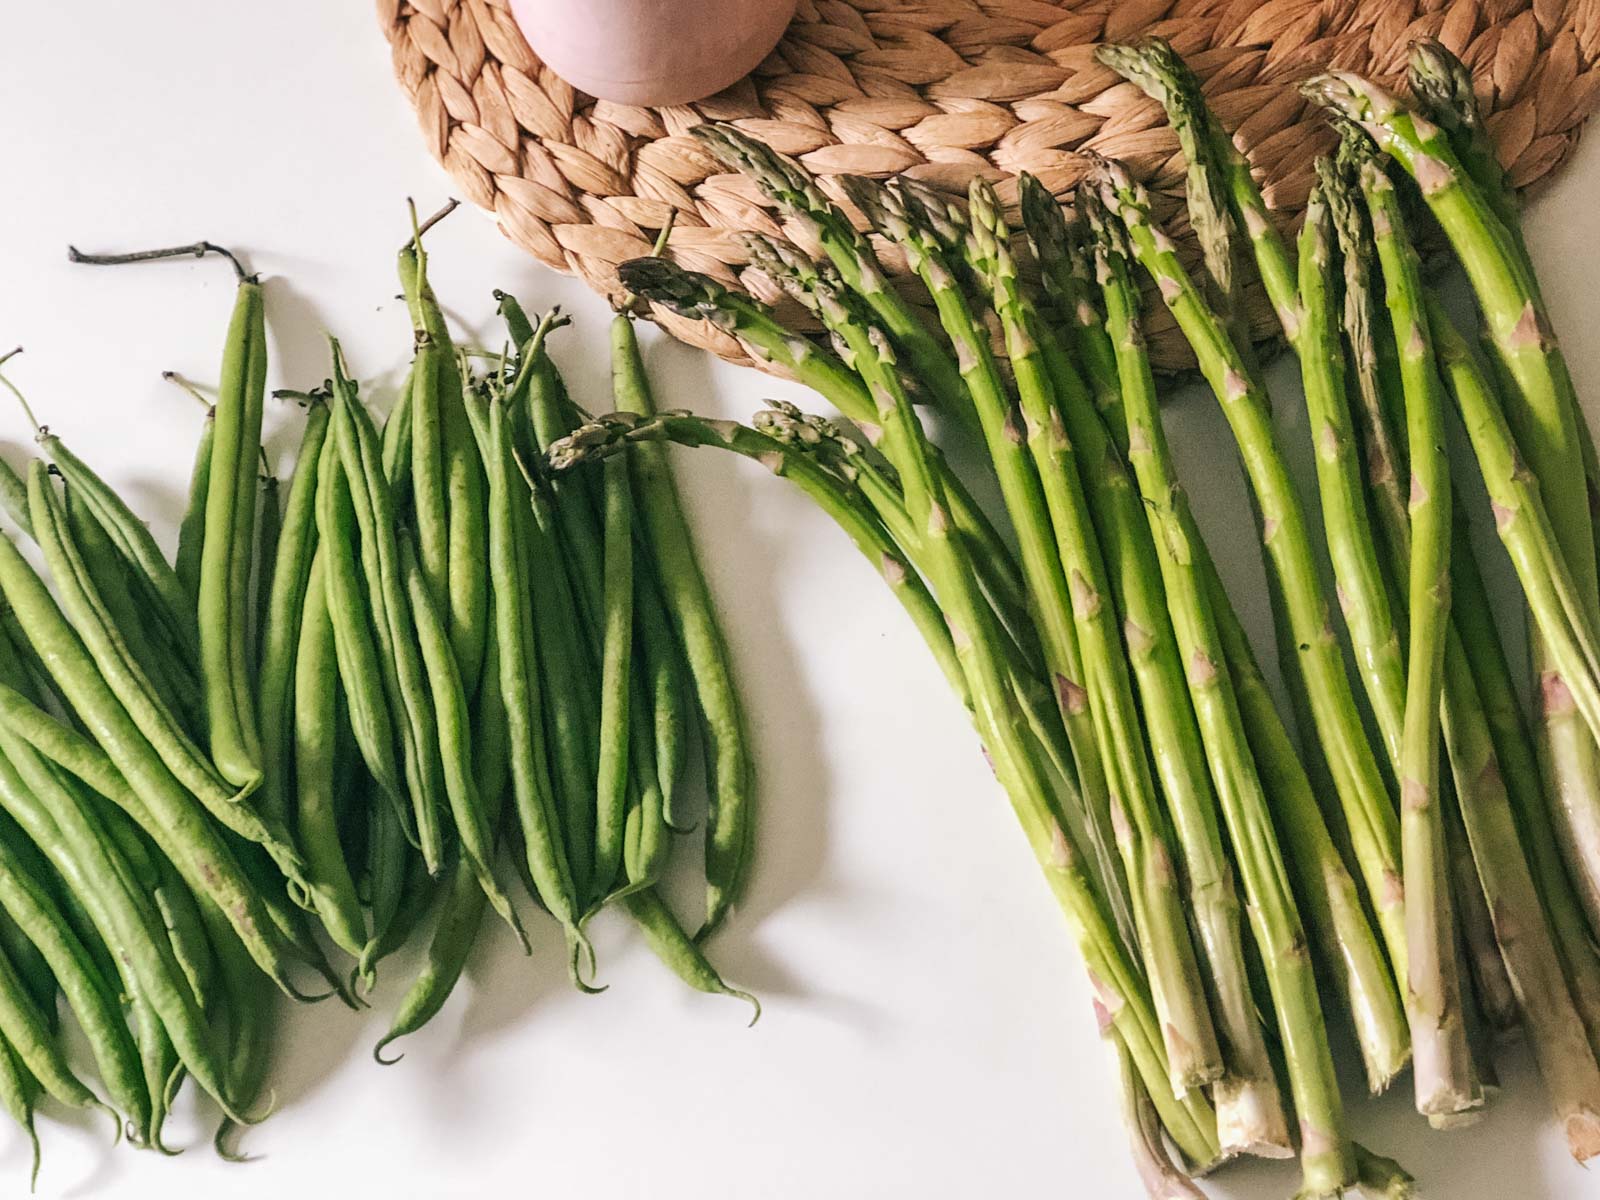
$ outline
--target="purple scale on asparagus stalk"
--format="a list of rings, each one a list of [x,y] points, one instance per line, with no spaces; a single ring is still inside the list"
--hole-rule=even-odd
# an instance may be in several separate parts
[[[1054,679],[1059,705],[1067,715],[1080,715],[1087,710],[1087,693],[1081,685],[1061,674],[1057,674]]]
[[[891,554],[883,553],[880,558],[880,574],[891,588],[897,588],[904,584],[907,578],[907,570],[903,561]]]

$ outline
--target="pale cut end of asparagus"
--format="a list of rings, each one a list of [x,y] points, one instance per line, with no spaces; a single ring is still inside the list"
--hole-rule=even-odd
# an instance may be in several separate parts
[[[1282,1098],[1275,1087],[1226,1076],[1216,1082],[1213,1091],[1213,1101],[1217,1116],[1219,1141],[1224,1157],[1245,1156],[1273,1159],[1291,1159],[1295,1152],[1286,1121]]]

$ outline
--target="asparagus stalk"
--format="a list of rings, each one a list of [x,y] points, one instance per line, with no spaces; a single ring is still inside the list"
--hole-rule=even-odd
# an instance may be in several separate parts
[[[1076,763],[1079,786],[1088,805],[1096,841],[1112,845],[1112,794],[1090,700],[1066,577],[1055,542],[1041,479],[1026,446],[1020,415],[1008,397],[986,335],[956,283],[954,272],[935,236],[915,223],[901,193],[852,179],[846,184],[852,198],[877,228],[903,246],[911,264],[935,300],[943,329],[957,349],[961,379],[973,400],[1004,503],[1016,532],[1031,614]],[[818,281],[817,269],[802,257],[764,239],[748,238],[747,243],[760,266],[811,305],[819,302],[805,287]],[[861,342],[861,332],[851,321],[833,323],[858,366],[869,350]],[[886,431],[885,449],[892,461],[906,452]],[[1101,864],[1111,878],[1121,878],[1114,865]],[[1128,894],[1126,883],[1114,890]]]
[[[1139,299],[1118,246],[1102,219],[1097,258],[1129,426],[1130,458],[1137,476],[1182,659],[1188,664],[1187,685],[1247,896],[1251,925],[1267,974],[1302,1132],[1302,1153],[1307,1195],[1336,1194],[1354,1181],[1355,1163],[1343,1130],[1342,1108],[1304,931],[1277,841],[1263,781],[1250,757],[1245,722],[1204,576],[1197,563],[1204,546],[1174,472],[1156,405],[1154,384],[1139,328]],[[1359,915],[1359,901],[1307,788],[1277,790],[1281,804],[1296,804],[1284,817],[1293,856],[1309,880],[1343,878],[1347,890],[1345,910]],[[1394,1009],[1393,991],[1379,957],[1381,993]],[[1313,899],[1308,907],[1331,925],[1331,904]],[[1334,961],[1359,961],[1358,954],[1335,954]],[[1398,1070],[1403,1054],[1384,1069]],[[1316,884],[1309,894],[1324,896]]]
[[[1397,817],[1361,723],[1340,650],[1330,625],[1329,609],[1315,561],[1307,520],[1277,445],[1261,385],[1178,259],[1173,243],[1151,224],[1147,196],[1119,164],[1101,163],[1098,177],[1101,196],[1127,227],[1134,255],[1159,286],[1163,297],[1196,352],[1203,373],[1222,407],[1244,458],[1246,472],[1263,515],[1262,528],[1271,568],[1282,589],[1319,736],[1342,801],[1370,904],[1374,906],[1397,977],[1405,976],[1406,950]]]
[[[1129,476],[1091,399],[1090,389],[1023,289],[1009,250],[1009,232],[991,188],[979,181],[971,191],[971,264],[987,281],[1000,316],[1019,385],[1044,367],[1044,383],[1077,459],[1079,476],[1123,624],[1123,638],[1149,737],[1153,759],[1176,831],[1190,908],[1213,997],[1212,1011],[1227,1070],[1213,1089],[1223,1150],[1279,1157],[1292,1153],[1278,1089],[1250,989],[1234,875],[1222,844],[1216,813],[1216,802],[1167,607],[1151,532]]]
[[[1409,645],[1400,769],[1403,870],[1405,879],[1408,964],[1404,992],[1413,1045],[1415,1098],[1418,1110],[1437,1125],[1465,1120],[1484,1103],[1462,1019],[1463,988],[1441,797],[1439,712],[1448,629],[1451,507],[1449,474],[1444,443],[1442,387],[1420,302],[1420,270],[1414,254],[1395,253],[1395,239],[1379,237],[1379,246],[1400,358],[1410,469]],[[1362,182],[1375,214],[1386,213],[1383,196],[1393,188],[1370,163]]]
[[[1110,428],[1125,424],[1114,349],[1098,307],[1091,252],[1082,230],[1070,231],[1062,208],[1053,195],[1032,175],[1024,172],[1018,178],[1024,225],[1048,295],[1054,303],[1088,379],[1096,405]]]
[[[1398,769],[1407,696],[1406,668],[1368,513],[1347,391],[1338,317],[1330,294],[1334,235],[1326,190],[1334,165],[1323,157],[1316,164],[1321,180],[1310,195],[1298,249],[1301,311],[1300,366],[1312,436],[1327,545],[1334,570],[1338,596],[1360,676],[1391,764]]]
[[[1585,476],[1576,397],[1529,264],[1483,190],[1467,174],[1443,130],[1359,77],[1331,72],[1308,80],[1303,89],[1313,100],[1358,123],[1412,176],[1461,260],[1477,294],[1493,352],[1508,384],[1505,417],[1535,476],[1545,480],[1576,480]],[[1600,748],[1578,727],[1563,668],[1545,635],[1535,639],[1536,669],[1556,686],[1541,688],[1544,722],[1541,734],[1543,754],[1557,776],[1561,803],[1553,814],[1592,927],[1600,927],[1600,767]],[[1600,604],[1596,581],[1595,528],[1584,491],[1573,487],[1554,490],[1545,498],[1551,529],[1570,569],[1574,600],[1594,617]]]
[[[682,269],[662,258],[642,258],[623,263],[618,270],[625,288],[685,316],[703,319],[737,339],[755,358],[778,365],[833,404],[846,418],[869,429],[875,428],[876,415],[866,389],[852,370],[836,356],[783,325],[762,303],[729,290],[710,277]],[[1027,627],[1023,580],[1008,547],[963,484],[935,450],[934,463],[951,503],[952,517],[980,574],[984,588],[1014,632]]]
[[[1455,595],[1444,660],[1443,728],[1463,823],[1505,973],[1522,1016],[1554,1106],[1576,1154],[1587,1153],[1592,1127],[1595,1057],[1586,1040],[1585,984],[1592,979],[1597,960],[1540,804],[1537,765],[1510,691],[1510,678],[1464,529],[1464,518],[1457,517],[1451,561]],[[1415,253],[1404,239],[1404,225],[1394,191],[1380,185],[1366,194],[1382,236],[1374,245],[1353,206],[1332,206],[1347,246],[1346,281],[1358,305],[1371,306],[1368,274],[1348,267],[1378,257],[1388,276],[1400,285],[1402,328],[1416,311]],[[1387,423],[1394,408],[1375,370],[1375,355],[1355,354],[1368,400],[1363,407],[1376,434],[1367,445],[1388,444]],[[1384,524],[1396,577],[1410,558],[1410,522],[1393,498],[1374,506]],[[1373,492],[1398,492],[1398,473],[1406,469],[1404,452],[1396,447],[1388,460],[1371,459]],[[1480,695],[1477,678],[1500,682],[1500,731],[1492,732],[1491,708]],[[1361,144],[1347,141],[1343,158],[1360,169]],[[1520,839],[1513,808],[1531,813]],[[1369,344],[1357,320],[1357,345]]]
[[[692,136],[723,164],[753,179],[764,192],[821,247],[852,292],[860,296],[906,354],[916,378],[931,391],[942,409],[972,431],[978,430],[976,415],[954,358],[932,334],[911,306],[895,291],[877,263],[870,244],[838,207],[830,202],[800,165],[727,124],[704,124],[692,129]]]
[[[1131,282],[1121,234],[1092,194],[1079,198],[1096,234],[1097,275],[1108,297],[1107,309],[1121,364],[1121,388],[1137,401],[1128,403],[1129,426],[1119,438],[1137,475],[1167,587],[1168,604],[1203,605],[1216,622],[1222,657],[1207,649],[1210,661],[1226,661],[1243,727],[1226,722],[1227,709],[1210,712],[1211,726],[1201,725],[1213,777],[1241,778],[1232,786],[1249,796],[1251,771],[1260,776],[1256,789],[1273,798],[1298,896],[1325,967],[1352,1019],[1372,1092],[1383,1091],[1409,1057],[1408,1035],[1394,980],[1362,906],[1359,892],[1330,834],[1312,786],[1255,661],[1246,633],[1221,583],[1172,467],[1158,423],[1154,386],[1137,321],[1138,298]],[[1207,715],[1196,696],[1196,714]]]
[[[1600,1048],[1600,965],[1581,906],[1564,867],[1541,791],[1550,774],[1540,769],[1467,532],[1466,513],[1457,502],[1451,555],[1452,593],[1451,630],[1447,648],[1444,710],[1445,734],[1464,818],[1474,831],[1486,889],[1498,896],[1517,896],[1505,902],[1514,912],[1530,893],[1518,863],[1524,846],[1535,898],[1542,898],[1567,984],[1595,1050]],[[1368,483],[1395,580],[1411,556],[1409,521],[1398,481],[1407,464],[1389,426],[1399,408],[1398,377],[1391,382],[1380,368],[1380,346],[1389,326],[1373,322],[1375,303],[1369,264],[1379,258],[1360,196],[1352,196],[1343,181],[1328,193],[1343,252],[1346,296],[1345,319],[1362,404],[1356,409],[1366,453]],[[1358,174],[1365,134],[1341,147],[1341,167]],[[1517,968],[1525,974],[1546,968],[1538,953],[1537,938],[1515,940],[1533,949],[1532,965]],[[1391,239],[1405,226],[1390,216]],[[1505,911],[1498,899],[1490,911]]]

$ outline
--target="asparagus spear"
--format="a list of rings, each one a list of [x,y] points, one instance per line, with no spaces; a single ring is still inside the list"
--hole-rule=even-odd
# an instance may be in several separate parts
[[[1508,385],[1505,417],[1535,476],[1546,481],[1584,478],[1582,441],[1571,380],[1526,258],[1483,190],[1467,174],[1443,130],[1358,76],[1330,72],[1307,81],[1302,88],[1311,99],[1358,123],[1412,176],[1461,260],[1477,294],[1493,352]],[[1600,750],[1576,723],[1567,680],[1556,679],[1554,688],[1541,686],[1544,722],[1541,737],[1544,755],[1558,778],[1562,802],[1552,814],[1593,929],[1600,924]],[[1573,600],[1593,617],[1600,608],[1596,579],[1595,528],[1584,491],[1573,487],[1554,490],[1545,498],[1551,528],[1572,576]],[[1536,667],[1545,679],[1565,671],[1545,635],[1535,640]]]
[[[1217,827],[1216,801],[1168,610],[1151,531],[1134,486],[1091,397],[1091,390],[1020,284],[1008,247],[1009,233],[992,190],[977,183],[971,195],[973,266],[989,279],[1016,362],[1028,334],[1034,336],[1072,447],[1123,622],[1124,637],[1158,775],[1175,825],[1191,913],[1214,998],[1213,1009],[1228,1071],[1213,1088],[1224,1149],[1283,1158],[1292,1152],[1277,1086],[1250,990],[1234,876]],[[1105,336],[1112,386],[1118,376],[1114,348]],[[1112,411],[1120,416],[1124,408],[1119,398]]]
[[[1600,964],[1581,908],[1563,864],[1541,791],[1549,775],[1539,767],[1469,539],[1466,514],[1458,502],[1453,536],[1451,629],[1446,657],[1445,734],[1464,817],[1475,831],[1486,887],[1498,894],[1542,897],[1568,987],[1595,1049],[1600,1048]],[[1341,184],[1328,195],[1343,251],[1346,296],[1345,319],[1362,404],[1356,409],[1368,467],[1367,479],[1395,580],[1410,556],[1409,520],[1398,481],[1407,464],[1391,433],[1390,422],[1399,409],[1398,388],[1379,368],[1380,345],[1389,325],[1374,323],[1373,283],[1369,264],[1379,258],[1360,196],[1349,194],[1343,176],[1358,174],[1366,137],[1362,134],[1341,146]],[[1539,939],[1518,937],[1515,943],[1536,951]],[[1532,965],[1517,968],[1525,973],[1545,967],[1535,952]],[[1532,879],[1519,866],[1521,842]],[[1391,240],[1404,224],[1390,217]]]
[[[1156,405],[1154,384],[1139,327],[1139,299],[1108,221],[1095,214],[1101,232],[1095,248],[1129,426],[1130,456],[1143,498],[1176,636],[1187,670],[1187,684],[1248,899],[1252,930],[1261,954],[1288,1059],[1289,1080],[1301,1122],[1306,1193],[1312,1195],[1334,1194],[1354,1181],[1354,1163],[1343,1129],[1342,1108],[1312,967],[1305,950],[1305,934],[1278,845],[1265,791],[1248,749],[1246,727],[1204,577],[1196,562],[1204,547],[1173,468]],[[1298,802],[1298,812],[1285,814],[1291,850],[1307,879],[1344,877],[1351,909],[1360,912],[1353,888],[1307,789],[1277,790],[1281,803]],[[1393,991],[1385,975],[1381,994],[1394,1007]],[[1330,905],[1311,901],[1312,914],[1326,915]]]
[[[1351,1016],[1372,1092],[1381,1092],[1404,1066],[1409,1054],[1408,1033],[1390,969],[1361,905],[1358,890],[1329,832],[1313,788],[1253,656],[1247,636],[1217,573],[1157,433],[1154,387],[1137,322],[1137,296],[1130,281],[1121,232],[1092,193],[1079,199],[1096,237],[1097,274],[1104,290],[1120,289],[1121,301],[1106,306],[1121,318],[1112,326],[1122,364],[1122,388],[1140,390],[1128,407],[1129,426],[1117,436],[1137,474],[1157,550],[1163,554],[1163,579],[1167,579],[1166,555],[1185,573],[1167,582],[1169,607],[1181,595],[1187,605],[1206,605],[1217,626],[1222,656],[1207,650],[1210,661],[1226,661],[1244,727],[1225,723],[1226,710],[1212,713],[1212,728],[1202,730],[1214,778],[1244,772],[1236,787],[1248,793],[1250,771],[1258,772],[1264,795],[1272,797],[1287,847],[1287,865],[1295,874],[1295,888],[1324,964]],[[1238,749],[1249,744],[1242,761]]]
[[[1415,254],[1395,253],[1393,242],[1380,237],[1380,250],[1400,357],[1410,468],[1409,652],[1405,689],[1405,720],[1400,763],[1403,865],[1406,888],[1408,959],[1405,994],[1413,1044],[1416,1106],[1437,1125],[1467,1119],[1483,1102],[1462,1018],[1462,984],[1440,791],[1439,764],[1439,706],[1448,629],[1451,507],[1449,473],[1444,449],[1443,393],[1420,300],[1420,271]],[[1385,213],[1383,190],[1392,188],[1375,167],[1362,177],[1374,214]]]
[[[1398,769],[1407,694],[1406,667],[1368,514],[1347,392],[1338,316],[1330,294],[1334,237],[1326,192],[1334,164],[1322,157],[1316,162],[1321,181],[1311,194],[1299,243],[1300,349],[1301,375],[1312,434],[1326,540],[1338,589],[1337,593],[1361,679],[1391,764]]]
[[[1101,196],[1127,227],[1135,257],[1158,284],[1163,297],[1196,352],[1204,375],[1222,406],[1244,458],[1247,473],[1263,515],[1263,532],[1272,570],[1283,590],[1320,738],[1337,785],[1370,901],[1374,905],[1397,976],[1404,977],[1406,956],[1397,817],[1361,723],[1340,651],[1329,623],[1329,609],[1317,571],[1306,517],[1276,443],[1261,385],[1180,262],[1171,241],[1151,224],[1147,196],[1120,165],[1104,162],[1097,170]]]
[[[708,276],[689,272],[661,258],[642,258],[623,263],[618,270],[625,288],[686,316],[704,319],[737,339],[755,358],[778,365],[829,401],[846,418],[869,429],[875,427],[876,415],[865,387],[845,363],[810,340],[784,327],[764,305],[749,297],[730,291]],[[935,449],[934,462],[951,502],[952,517],[980,574],[984,588],[1014,632],[1026,626],[1024,586],[1016,564],[1004,541],[965,487]]]
[[[831,203],[800,165],[727,124],[704,124],[690,131],[700,144],[725,165],[748,176],[820,245],[851,291],[860,296],[906,354],[916,378],[932,392],[943,410],[972,430],[978,430],[977,417],[954,358],[932,334],[908,303],[889,285],[866,238],[855,230],[840,208]]]

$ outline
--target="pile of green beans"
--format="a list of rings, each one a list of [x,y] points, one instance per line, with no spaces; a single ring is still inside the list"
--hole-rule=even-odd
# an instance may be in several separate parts
[[[239,284],[214,403],[208,402],[174,560],[111,486],[44,425],[4,375],[36,431],[41,455],[22,470],[0,462],[0,500],[13,525],[0,536],[0,1101],[38,1147],[33,1111],[40,1098],[107,1111],[132,1144],[164,1151],[163,1122],[186,1076],[221,1112],[216,1149],[233,1157],[233,1130],[270,1112],[275,990],[299,1002],[334,997],[367,1008],[385,959],[413,940],[426,952],[373,1054],[423,1027],[444,1005],[491,910],[531,955],[530,921],[502,879],[521,878],[532,901],[560,924],[573,985],[598,992],[587,921],[613,900],[639,925],[645,944],[694,989],[755,1000],[724,983],[702,948],[742,893],[750,865],[754,771],[726,647],[667,461],[651,446],[616,458],[593,476],[552,477],[545,452],[585,422],[547,349],[560,315],[532,322],[512,297],[496,292],[508,347],[495,355],[455,344],[429,280],[419,223],[397,263],[413,334],[411,365],[398,401],[381,427],[331,337],[329,379],[314,390],[274,393],[299,402],[304,423],[284,496],[261,444],[268,376],[265,291],[228,252],[208,243],[133,255],[72,257],[101,263],[219,252],[232,260]],[[684,771],[695,742],[706,752],[705,915],[693,935],[658,891],[678,833],[697,824],[684,809]],[[613,322],[614,406],[647,415],[655,408],[629,315]],[[63,1011],[86,1039],[97,1080],[65,1051]]]

